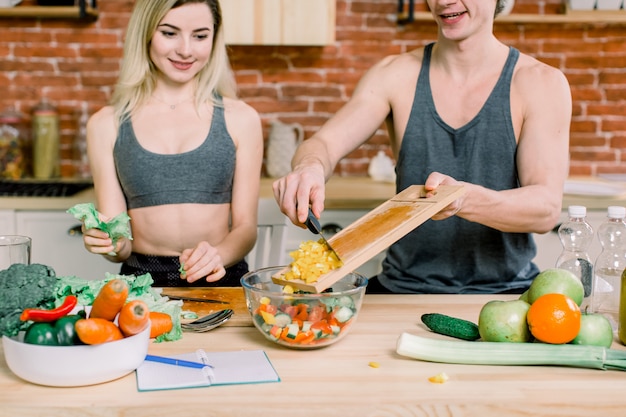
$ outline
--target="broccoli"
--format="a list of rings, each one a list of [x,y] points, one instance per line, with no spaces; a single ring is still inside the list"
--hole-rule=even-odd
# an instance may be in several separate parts
[[[41,308],[48,309],[54,307],[55,299],[55,287],[57,282],[56,273],[51,267],[40,264],[25,265],[21,264],[13,264],[7,269],[0,271],[0,335],[15,336],[21,330],[27,327],[27,323],[20,321],[21,312],[26,308]]]

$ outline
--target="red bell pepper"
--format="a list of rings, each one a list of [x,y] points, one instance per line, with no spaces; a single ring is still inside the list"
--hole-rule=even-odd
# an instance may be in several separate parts
[[[69,314],[77,304],[78,301],[76,296],[72,295],[68,295],[64,300],[63,304],[56,308],[49,310],[33,308],[28,308],[23,311],[20,317],[21,321],[47,322],[51,322],[56,320]]]

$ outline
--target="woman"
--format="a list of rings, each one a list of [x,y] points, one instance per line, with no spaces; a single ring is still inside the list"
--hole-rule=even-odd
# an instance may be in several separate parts
[[[236,98],[236,88],[225,48],[221,12],[218,0],[138,0],[129,22],[119,80],[110,104],[93,115],[89,121],[87,131],[88,155],[93,177],[98,210],[105,220],[127,211],[131,219],[132,239],[121,239],[114,244],[107,234],[97,229],[84,230],[84,245],[90,252],[103,255],[113,262],[122,262],[121,275],[151,274],[157,286],[236,286],[248,267],[243,258],[255,244],[259,183],[263,149],[262,129],[259,116],[254,109]]]

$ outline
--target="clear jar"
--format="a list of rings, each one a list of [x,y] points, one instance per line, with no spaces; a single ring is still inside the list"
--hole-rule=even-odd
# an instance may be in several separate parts
[[[28,138],[28,130],[24,124],[24,120],[21,114],[13,108],[8,108],[0,114],[0,177],[10,179],[19,179],[28,176],[28,157],[29,153]]]
[[[56,108],[44,97],[41,102],[33,109],[33,173],[35,178],[40,179],[48,179],[60,176],[60,142],[59,117]]]

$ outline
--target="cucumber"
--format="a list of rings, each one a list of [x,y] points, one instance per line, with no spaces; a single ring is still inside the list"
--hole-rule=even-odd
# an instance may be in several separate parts
[[[480,338],[479,329],[475,323],[462,319],[438,313],[429,313],[421,315],[421,321],[431,330],[436,333],[457,338],[460,339],[472,341]]]
[[[352,317],[354,313],[351,308],[343,306],[337,310],[335,314],[335,318],[341,323],[344,323],[348,321]]]
[[[275,315],[275,324],[280,327],[284,327],[288,325],[292,322],[291,316],[285,313],[280,312]]]

